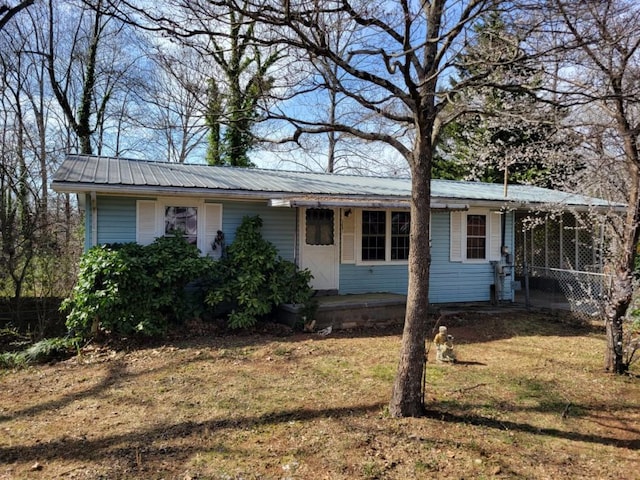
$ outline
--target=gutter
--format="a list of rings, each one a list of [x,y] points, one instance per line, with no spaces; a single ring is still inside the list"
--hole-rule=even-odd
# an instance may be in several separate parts
[[[84,193],[95,192],[99,194],[146,196],[154,195],[159,196],[173,195],[182,196],[205,197],[215,197],[226,196],[235,198],[258,199],[265,199],[265,192],[249,192],[245,190],[216,190],[201,188],[186,189],[177,187],[141,186],[103,185],[82,183],[57,183],[54,181],[51,185],[52,189],[59,193]]]
[[[272,207],[283,207],[287,208],[296,207],[319,208],[395,208],[410,209],[410,202],[407,200],[382,200],[362,199],[358,200],[350,199],[345,199],[303,198],[305,199],[297,198],[288,199],[282,198],[269,199],[268,205]],[[469,206],[467,204],[455,203],[431,203],[431,209],[452,211],[457,210],[468,210]]]

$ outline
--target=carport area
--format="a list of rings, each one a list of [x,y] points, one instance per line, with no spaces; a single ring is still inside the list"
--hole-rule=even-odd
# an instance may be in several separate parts
[[[610,287],[611,277],[605,273],[604,253],[606,245],[603,225],[595,223],[592,215],[582,212],[538,212],[518,211],[516,215],[516,227],[514,264],[516,292],[516,302],[541,308],[558,309],[569,309],[577,315],[587,318],[595,318],[603,315],[603,309]]]

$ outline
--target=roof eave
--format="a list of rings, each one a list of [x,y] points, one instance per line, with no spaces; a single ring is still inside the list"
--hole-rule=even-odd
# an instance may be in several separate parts
[[[59,193],[88,193],[142,196],[176,196],[217,198],[224,197],[242,200],[266,200],[277,206],[277,202],[298,202],[287,206],[310,206],[322,204],[337,207],[361,206],[371,208],[410,208],[410,196],[404,196],[340,195],[316,195],[297,192],[253,191],[234,189],[216,189],[197,187],[190,188],[141,185],[103,184],[84,182],[71,182],[54,180],[51,185],[52,189]],[[609,205],[553,204],[541,202],[528,202],[506,199],[498,200],[432,196],[432,208],[436,204],[450,210],[478,207],[515,210],[520,209],[536,210],[540,211],[551,210],[560,206],[578,211],[624,212],[627,206],[616,204]]]
[[[53,181],[51,185],[53,190],[59,193],[85,193],[94,192],[102,194],[111,194],[141,196],[162,196],[175,195],[192,197],[219,197],[223,196],[236,198],[259,199],[263,199],[267,200],[272,196],[268,192],[239,190],[231,190],[199,188],[168,187],[156,186],[115,185],[87,183],[61,182]]]
[[[175,195],[191,197],[203,197],[216,198],[225,197],[237,199],[247,199],[271,201],[275,203],[280,201],[286,202],[307,200],[311,204],[315,202],[332,202],[337,206],[352,206],[354,202],[377,202],[381,205],[387,206],[395,203],[409,206],[409,196],[386,197],[366,195],[311,195],[298,192],[254,191],[231,189],[225,189],[170,187],[101,184],[78,182],[66,182],[54,181],[51,188],[58,193],[87,193],[94,192],[100,194],[110,194],[138,196],[166,196]]]
[[[598,212],[614,212],[619,213],[625,211],[626,205],[617,204],[601,205],[589,204],[569,203],[561,202],[555,203],[517,200],[515,199],[505,199],[497,200],[448,198],[442,197],[437,200],[444,203],[451,202],[459,202],[464,201],[471,207],[487,207],[495,209],[521,210],[544,211],[551,211],[560,208],[565,209],[571,209],[580,212],[586,212],[594,210]]]

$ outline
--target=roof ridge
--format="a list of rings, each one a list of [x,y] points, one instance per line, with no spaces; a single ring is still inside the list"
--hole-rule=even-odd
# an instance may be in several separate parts
[[[381,174],[373,175],[365,175],[354,173],[324,172],[297,170],[256,167],[246,167],[227,165],[210,165],[202,163],[188,163],[172,162],[164,160],[156,160],[145,158],[138,158],[115,156],[110,156],[91,154],[66,154],[67,158],[83,158],[99,160],[113,160],[138,163],[148,163],[156,165],[161,165],[169,167],[193,166],[198,167],[218,168],[227,170],[250,171],[273,173],[313,175],[318,175],[342,177],[373,178],[386,179],[410,180],[411,177],[402,175],[396,176],[385,176]]]

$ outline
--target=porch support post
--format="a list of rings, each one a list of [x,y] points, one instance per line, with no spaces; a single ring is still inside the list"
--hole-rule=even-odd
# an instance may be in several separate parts
[[[580,264],[579,261],[580,260],[579,255],[579,230],[578,226],[579,224],[577,216],[576,217],[577,214],[574,215],[575,219],[575,241],[574,250],[575,250],[574,254],[575,258],[574,263],[574,269],[580,271],[584,270]]]
[[[98,221],[97,214],[98,216],[97,205],[97,196],[95,191],[90,192],[91,202],[91,246],[96,246],[98,241],[97,236],[98,238],[98,231],[97,233],[98,225]]]
[[[564,269],[564,254],[563,256],[564,251],[563,247],[564,247],[563,235],[564,231],[564,220],[563,215],[561,215],[559,225],[558,223],[559,233],[559,267],[560,269]]]
[[[549,269],[549,258],[548,237],[548,233],[549,225],[548,227],[549,220],[549,216],[547,213],[545,220],[545,227],[544,234],[545,254],[544,252],[545,257],[544,262],[545,260],[545,269]]]
[[[535,255],[534,242],[534,237],[535,239],[534,231],[537,226],[532,228],[531,228],[529,232],[530,236],[530,243],[531,253],[530,257],[531,259],[530,266],[532,270],[535,265],[535,260],[534,253]]]

